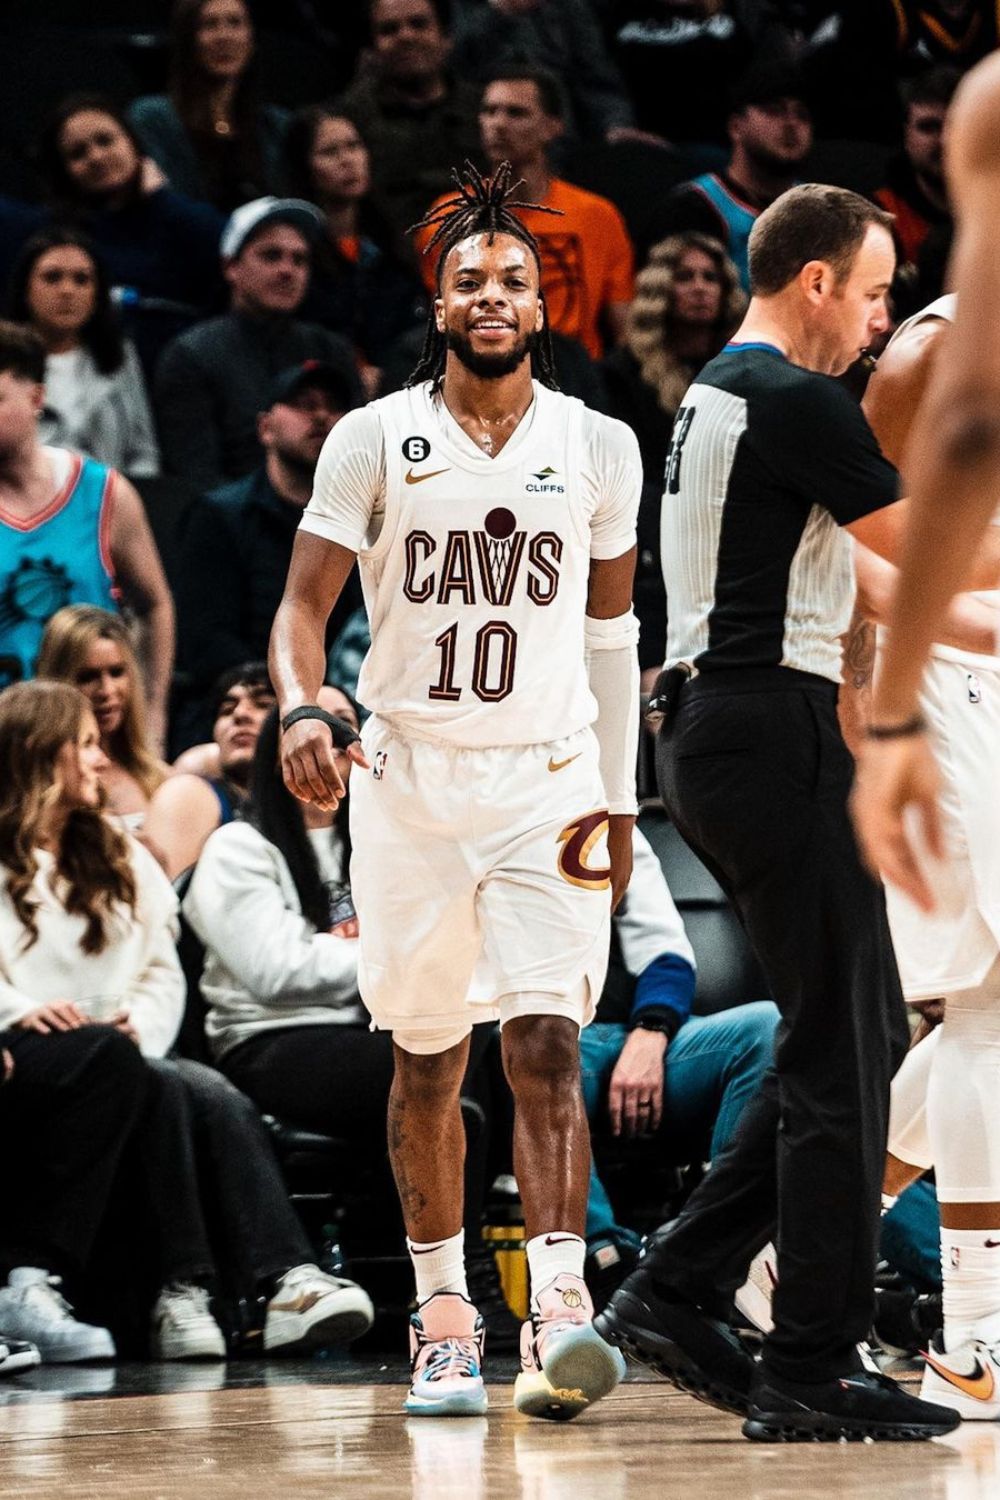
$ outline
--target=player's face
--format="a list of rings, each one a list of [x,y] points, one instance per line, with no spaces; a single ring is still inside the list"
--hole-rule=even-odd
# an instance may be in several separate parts
[[[96,299],[96,271],[90,256],[80,247],[67,245],[55,247],[42,253],[32,267],[27,286],[27,304],[32,321],[47,340],[77,334],[93,315]]]
[[[98,198],[111,197],[124,191],[136,177],[140,166],[139,157],[129,137],[114,117],[99,110],[84,109],[70,116],[64,123],[59,136],[59,149],[66,171],[81,194]]]
[[[940,180],[943,170],[943,132],[946,110],[944,106],[928,103],[911,105],[908,111],[904,135],[904,150],[916,173]]]
[[[121,728],[132,687],[128,663],[118,643],[111,639],[100,637],[92,644],[76,677],[76,684],[88,699],[101,736],[105,742]]]
[[[276,702],[272,689],[264,684],[235,684],[220,705],[213,728],[213,738],[219,749],[221,767],[224,773],[239,784],[247,781],[263,719]]]
[[[690,249],[684,253],[676,266],[670,315],[672,322],[690,325],[709,325],[715,323],[721,314],[722,286],[718,266],[711,256],[698,249]]]
[[[516,370],[530,355],[532,339],[543,327],[543,314],[537,265],[529,247],[513,236],[497,234],[490,245],[488,235],[483,232],[462,241],[449,252],[441,268],[441,290],[433,307],[438,330],[444,334],[447,346],[467,369],[482,379],[500,378]]]
[[[44,399],[44,386],[33,381],[23,379],[9,372],[0,373],[0,457],[12,454],[35,440],[38,418]]]
[[[506,159],[515,165],[532,160],[561,133],[561,123],[547,114],[543,108],[537,85],[534,81],[526,79],[490,83],[485,89],[479,110],[479,124],[484,153],[494,168]]]
[[[743,147],[751,159],[763,167],[778,171],[791,169],[803,162],[812,147],[812,123],[808,109],[802,101],[791,97],[749,106],[732,117],[730,124],[731,139]]]
[[[101,802],[101,775],[108,769],[108,759],[101,747],[99,731],[93,714],[88,711],[83,714],[78,737],[62,746],[56,758],[56,777],[59,790],[59,803],[67,811],[83,808],[97,808]]]
[[[848,368],[878,335],[886,332],[890,324],[887,300],[895,266],[895,249],[890,233],[883,226],[871,224],[847,277],[834,288],[828,304],[829,315],[831,366],[829,373],[839,373]]]
[[[234,305],[237,309],[257,313],[291,314],[298,308],[308,289],[311,262],[309,245],[302,234],[290,225],[272,223],[260,231],[241,250],[238,256],[226,263],[225,274],[232,288]]]
[[[195,50],[198,63],[204,72],[216,81],[238,79],[246,69],[253,54],[254,34],[249,14],[242,0],[206,0],[199,14],[195,35]]]
[[[318,122],[309,155],[309,172],[318,201],[356,201],[368,194],[370,183],[369,153],[356,128],[349,120],[338,117],[325,117]]]

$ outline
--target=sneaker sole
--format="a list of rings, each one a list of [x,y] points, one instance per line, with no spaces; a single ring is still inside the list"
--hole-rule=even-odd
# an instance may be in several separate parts
[[[87,1364],[113,1361],[116,1357],[116,1351],[110,1333],[102,1340],[94,1340],[86,1347],[69,1348],[47,1347],[43,1339],[36,1338],[41,1361],[46,1364]]]
[[[310,1350],[329,1345],[349,1343],[366,1333],[374,1321],[374,1311],[369,1297],[359,1289],[359,1294],[341,1300],[338,1306],[328,1310],[312,1324],[303,1327],[304,1315],[300,1313],[273,1312],[268,1314],[264,1328],[263,1349],[269,1353],[292,1353]]]
[[[750,1440],[771,1443],[788,1442],[891,1441],[924,1441],[947,1434],[960,1425],[961,1419],[956,1413],[955,1420],[949,1423],[882,1424],[855,1420],[838,1420],[818,1414],[795,1418],[785,1414],[766,1414],[750,1416],[742,1425],[742,1434]]]
[[[587,1407],[608,1394],[619,1384],[626,1371],[625,1361],[619,1350],[605,1341],[591,1324],[585,1324],[561,1337],[544,1359],[541,1371],[521,1371],[515,1381],[514,1406],[520,1413],[553,1421],[570,1421]]]
[[[599,1316],[600,1331],[606,1341],[615,1345],[631,1358],[661,1374],[680,1390],[717,1409],[732,1414],[747,1417],[752,1409],[752,1398],[710,1375],[689,1356],[675,1341],[664,1335],[641,1326],[639,1319],[644,1308],[640,1301],[629,1294],[618,1293],[619,1307],[627,1303],[632,1318],[627,1324],[619,1322],[618,1309],[610,1307]]]
[[[207,1342],[190,1344],[178,1339],[154,1340],[151,1358],[156,1361],[224,1361],[227,1357],[226,1346],[220,1335],[220,1342],[211,1344]]]
[[[966,1395],[932,1371],[926,1366],[920,1392],[921,1399],[952,1408],[966,1421],[996,1421],[1000,1416],[1000,1403],[995,1400],[985,1402]]]
[[[484,1388],[475,1393],[455,1393],[436,1399],[430,1400],[416,1396],[411,1391],[404,1402],[404,1410],[410,1417],[473,1417],[485,1415],[488,1408],[488,1395]]]

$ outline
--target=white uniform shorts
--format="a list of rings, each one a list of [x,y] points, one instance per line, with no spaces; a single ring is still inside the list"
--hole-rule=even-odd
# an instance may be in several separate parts
[[[942,777],[941,810],[948,859],[941,864],[927,863],[927,873],[937,895],[939,910],[928,916],[895,888],[887,886],[888,915],[904,993],[911,1002],[980,986],[1000,952],[1000,659],[969,655],[938,647],[927,668],[922,703]]]
[[[597,740],[589,728],[560,741],[523,746],[470,749],[402,738],[373,716],[361,735],[371,771],[353,770],[351,781],[352,893],[359,920],[359,988],[376,1029],[393,1031],[397,1043],[412,1052],[440,1052],[464,1039],[474,1023],[531,1014],[565,1015],[582,1027],[591,1020],[605,980],[610,938],[610,893],[606,802],[599,770]]]

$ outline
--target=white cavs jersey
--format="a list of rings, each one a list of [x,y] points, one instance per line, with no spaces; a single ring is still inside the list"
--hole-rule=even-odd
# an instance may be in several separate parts
[[[499,455],[492,459],[474,445],[427,383],[377,401],[338,422],[324,446],[302,528],[357,551],[372,640],[357,687],[360,700],[401,735],[471,748],[548,742],[572,734],[594,721],[597,709],[588,683],[584,652],[584,627],[590,559],[618,557],[634,544],[641,469],[636,439],[627,427],[535,383],[533,403]]]

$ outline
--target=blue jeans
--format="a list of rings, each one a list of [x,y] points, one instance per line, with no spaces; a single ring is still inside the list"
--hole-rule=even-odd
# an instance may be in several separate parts
[[[709,1155],[713,1157],[729,1142],[744,1106],[757,1091],[761,1078],[773,1061],[774,1034],[780,1018],[776,1005],[764,1000],[702,1017],[690,1016],[667,1047],[665,1062],[663,1116],[659,1133],[670,1138],[672,1152],[676,1143],[679,1161],[688,1148],[696,1157],[710,1140]],[[580,1037],[582,1089],[588,1119],[592,1126],[606,1100],[609,1081],[628,1034],[625,1025],[596,1022],[582,1031]],[[622,1233],[605,1189],[592,1164],[585,1231],[588,1239],[609,1232]]]

